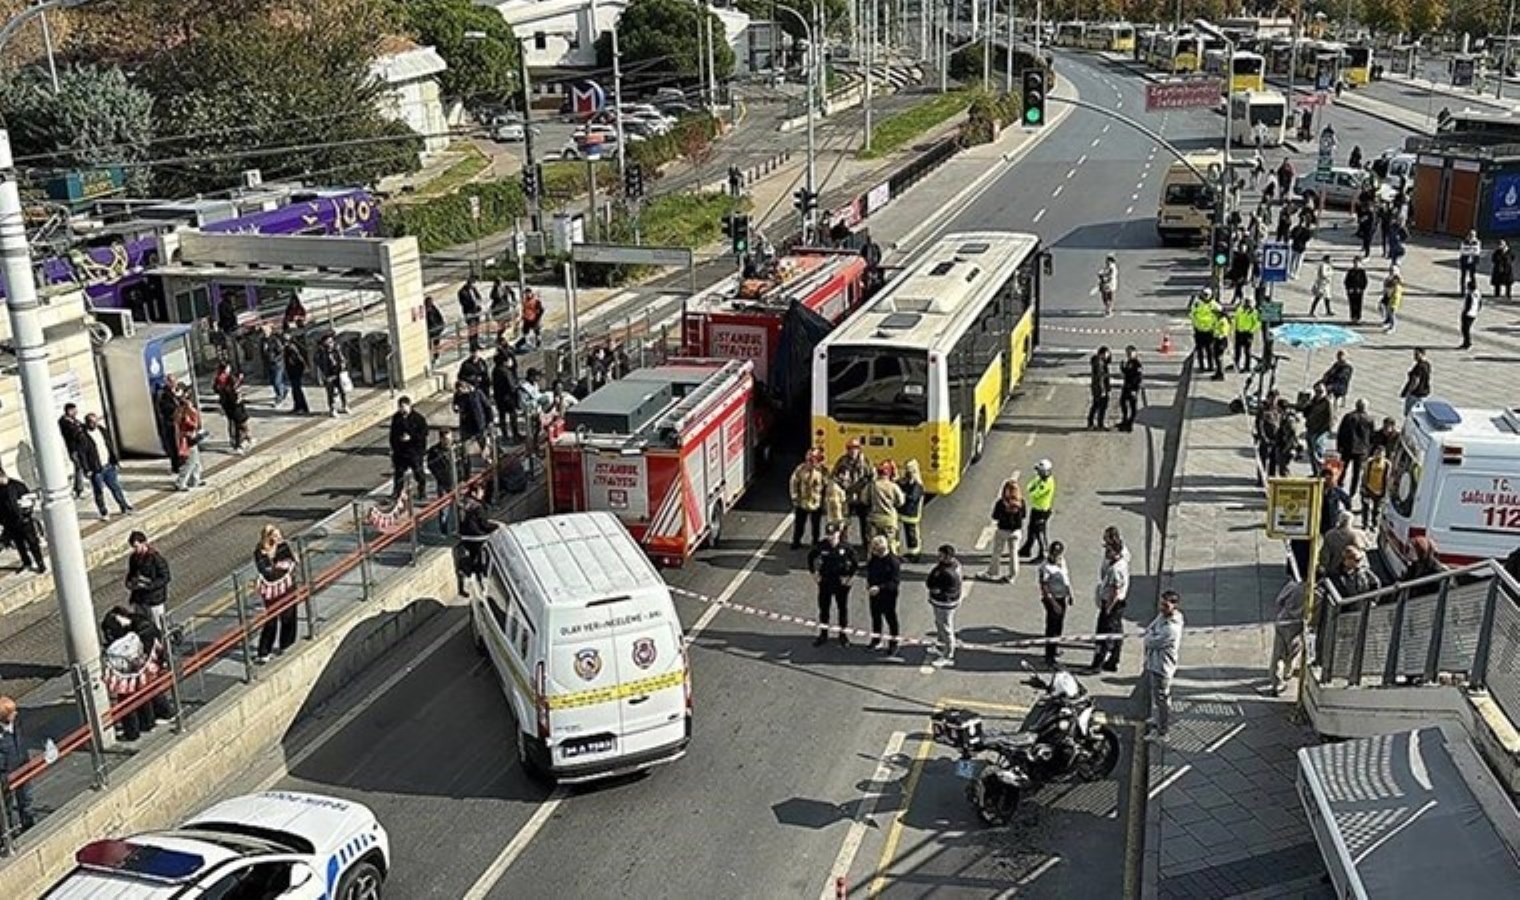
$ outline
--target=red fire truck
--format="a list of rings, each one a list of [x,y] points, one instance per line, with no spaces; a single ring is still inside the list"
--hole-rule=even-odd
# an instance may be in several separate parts
[[[722,515],[742,497],[754,470],[754,365],[748,361],[693,359],[637,370],[598,389],[565,413],[563,430],[552,440],[549,451],[550,506],[553,512],[603,510],[615,513],[656,562],[679,567],[703,541],[715,546],[720,534]]]
[[[733,275],[688,300],[682,313],[682,352],[691,357],[751,360],[764,402],[759,430],[767,434],[780,410],[800,410],[800,421],[806,422],[812,351],[818,342],[867,299],[875,283],[876,271],[862,252],[823,249],[800,249],[762,263],[753,277]]]

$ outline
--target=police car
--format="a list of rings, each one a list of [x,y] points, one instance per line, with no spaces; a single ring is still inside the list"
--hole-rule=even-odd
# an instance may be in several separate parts
[[[378,900],[389,865],[389,838],[368,807],[336,798],[295,792],[268,792],[227,800],[199,814],[178,829],[90,843],[76,853],[76,868],[45,895],[45,900],[167,900],[174,897],[225,900]]]

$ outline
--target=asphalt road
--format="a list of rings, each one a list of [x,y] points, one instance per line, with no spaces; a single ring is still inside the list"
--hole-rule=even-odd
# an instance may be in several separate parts
[[[944,750],[926,742],[927,713],[940,703],[979,705],[991,715],[1014,716],[1035,697],[1016,675],[1020,653],[967,649],[950,669],[933,669],[919,647],[889,661],[858,646],[813,648],[807,631],[680,598],[677,602],[692,639],[696,698],[695,737],[687,759],[641,778],[551,794],[527,780],[514,763],[513,731],[495,678],[471,648],[464,613],[453,610],[431,622],[339,698],[286,737],[283,786],[340,794],[372,805],[391,832],[395,869],[388,891],[398,897],[504,897],[551,891],[562,897],[833,896],[835,872],[844,873],[851,896],[986,897],[1014,888],[1031,896],[1116,897],[1123,894],[1142,807],[1132,801],[1139,660],[1131,646],[1118,675],[1083,679],[1126,739],[1113,781],[1042,791],[1010,829],[986,830],[973,822]],[[1129,620],[1143,623],[1153,612],[1168,476],[1178,426],[1180,355],[1160,356],[1154,347],[1204,277],[1202,250],[1157,248],[1153,230],[1154,201],[1167,160],[1114,122],[1078,111],[950,220],[946,227],[1033,229],[1055,250],[1055,274],[1045,283],[1043,343],[1020,395],[997,424],[985,457],[954,495],[932,501],[925,511],[926,544],[952,542],[977,572],[988,543],[987,512],[1000,481],[1043,457],[1053,460],[1060,486],[1051,534],[1068,544],[1078,601],[1067,630],[1090,628],[1100,531],[1118,525],[1135,557]],[[672,583],[705,596],[730,595],[747,604],[800,616],[814,613],[802,553],[786,550],[783,488],[779,472],[759,484],[725,524],[725,545],[668,574]],[[1141,429],[1132,434],[1084,430],[1086,357],[1095,346],[1132,343],[1145,350],[1149,388]],[[1146,115],[1139,80],[1089,58],[1063,57],[1063,71],[1085,98],[1139,116],[1185,146],[1204,146],[1220,131],[1218,115],[1207,111]],[[959,618],[963,638],[981,644],[1039,634],[1041,616],[1031,572],[1010,586],[975,583]],[[1092,287],[1107,252],[1116,252],[1121,270],[1119,314],[1104,320]],[[901,602],[906,634],[925,635],[931,620],[921,592],[909,587]],[[872,228],[886,243],[917,226],[889,210]],[[1083,664],[1089,651],[1073,646],[1067,658]],[[859,625],[864,607],[857,588],[853,609]],[[907,579],[921,578],[926,566],[910,566]]]

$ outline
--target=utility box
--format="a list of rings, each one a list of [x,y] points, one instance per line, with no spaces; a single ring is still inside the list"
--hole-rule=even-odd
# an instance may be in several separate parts
[[[1412,229],[1425,233],[1464,237],[1471,230],[1487,241],[1520,236],[1520,145],[1482,146],[1427,138],[1410,140],[1409,148],[1418,152],[1413,177]]]

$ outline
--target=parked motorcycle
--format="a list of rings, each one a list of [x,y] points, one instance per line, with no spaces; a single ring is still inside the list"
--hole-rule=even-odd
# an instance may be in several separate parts
[[[1027,683],[1045,692],[1029,711],[1018,730],[1011,733],[986,733],[981,716],[971,710],[955,708],[938,711],[932,716],[934,740],[961,751],[956,766],[957,775],[968,779],[967,796],[985,823],[995,827],[1009,823],[1023,795],[1050,783],[1075,781],[1092,782],[1106,778],[1115,770],[1119,755],[1119,737],[1108,725],[1094,721],[1094,700],[1071,673],[1060,670],[1045,680],[1034,674]]]

